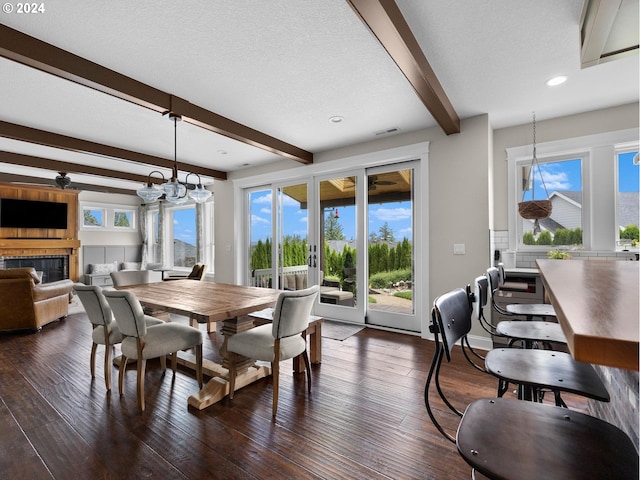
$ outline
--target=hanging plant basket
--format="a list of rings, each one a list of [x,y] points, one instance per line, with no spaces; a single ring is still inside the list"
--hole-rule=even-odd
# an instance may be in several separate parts
[[[533,116],[533,153],[531,165],[526,181],[526,185],[531,185],[532,195],[532,200],[524,200],[525,196],[525,191],[522,192],[522,201],[518,204],[518,208],[520,217],[530,220],[535,220],[534,227],[534,234],[541,232],[538,220],[546,218],[550,216],[552,212],[552,203],[549,197],[541,170],[537,160],[536,151],[536,119],[534,111]],[[541,182],[545,192],[546,199],[535,200],[535,187],[534,183],[536,167],[537,167]]]
[[[552,202],[549,200],[530,200],[521,202],[518,205],[519,214],[522,218],[535,220],[536,219],[543,219],[549,217],[552,212]]]

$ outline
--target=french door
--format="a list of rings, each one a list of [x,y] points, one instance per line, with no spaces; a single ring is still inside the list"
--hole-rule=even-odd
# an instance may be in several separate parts
[[[247,190],[249,246],[248,250],[246,284],[261,287],[294,290],[302,289],[313,284],[309,278],[309,267],[310,263],[308,250],[309,222],[308,204],[309,186],[308,182],[285,185],[274,185]]]
[[[299,289],[318,283],[322,287],[315,311],[320,316],[356,323],[365,323],[414,332],[420,332],[418,287],[421,279],[415,268],[419,242],[416,191],[414,187],[418,162],[407,162],[381,167],[356,169],[329,175],[318,175],[307,181],[278,184],[247,190],[250,247],[246,283],[257,286],[290,289]]]

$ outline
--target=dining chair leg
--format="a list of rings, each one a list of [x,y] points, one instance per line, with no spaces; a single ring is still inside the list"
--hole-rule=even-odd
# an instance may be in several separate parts
[[[175,376],[177,369],[177,352],[173,352],[171,355],[171,363],[172,371],[174,375]]]
[[[138,406],[141,411],[145,411],[144,386],[144,380],[146,363],[146,359],[139,358],[137,362],[137,394]]]
[[[309,394],[311,391],[311,371],[309,359],[306,349],[305,350],[302,354],[305,365],[306,374],[308,390]]]
[[[162,355],[161,357],[160,355],[160,360],[161,368],[163,375],[166,373],[166,355]]]
[[[105,345],[104,362],[104,367],[105,385],[108,393],[111,389],[111,349],[109,344]]]
[[[235,389],[235,384],[237,371],[236,368],[236,355],[232,352],[228,352],[229,368],[229,398],[233,400]]]
[[[201,344],[196,346],[196,374],[199,388],[202,389],[203,387],[203,370],[202,366],[203,362],[203,349]]]
[[[95,362],[97,349],[97,345],[94,341],[94,343],[92,343],[91,354],[90,361],[90,365],[91,379],[95,378]]]
[[[279,379],[279,363],[278,355],[276,355],[276,359],[272,362],[273,392],[272,417],[276,418],[276,414],[278,405]]]
[[[121,357],[119,369],[118,383],[119,395],[123,396],[123,383],[126,365],[127,363],[127,359],[123,354]]]

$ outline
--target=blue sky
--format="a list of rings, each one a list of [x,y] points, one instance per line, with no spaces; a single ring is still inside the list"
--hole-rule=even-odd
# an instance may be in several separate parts
[[[405,236],[411,240],[411,228],[412,222],[410,201],[370,205],[369,214],[369,230],[377,234],[382,225],[387,222],[393,231],[396,240],[402,240]],[[256,192],[251,195],[252,208],[251,231],[252,242],[270,237],[272,217],[271,206],[271,195],[269,191]],[[284,230],[286,235],[295,235],[306,236],[307,228],[307,210],[302,210],[297,202],[287,197],[284,206]],[[356,225],[355,206],[338,206],[339,223],[347,240],[355,239]],[[326,210],[325,217],[330,212]],[[330,209],[332,215],[334,210]]]
[[[640,175],[640,165],[633,165],[633,158],[637,152],[630,152],[619,155],[618,167],[619,165],[619,191],[624,192],[635,192],[639,191]]]
[[[370,205],[368,215],[369,231],[378,234],[380,228],[386,221],[392,230],[397,241],[402,240],[405,236],[411,240],[412,219],[411,214],[411,202],[405,201],[391,203]],[[541,164],[540,169],[548,194],[556,190],[582,190],[581,160],[570,160],[568,161]],[[272,219],[270,190],[251,193],[252,210],[251,229],[253,243],[271,236],[271,225]],[[307,210],[302,210],[297,202],[286,196],[284,208],[284,230],[286,235],[295,235],[306,236],[307,228]],[[633,165],[634,151],[619,155],[619,183],[620,191],[638,191],[640,174],[638,165]],[[354,206],[338,206],[339,223],[347,240],[355,239],[356,223]],[[546,196],[537,167],[535,173],[535,199],[545,199]],[[525,200],[531,199],[531,192],[526,192]],[[325,210],[325,217],[330,212]]]
[[[174,238],[183,241],[192,245],[196,245],[195,209],[189,209],[177,210],[179,209],[173,211],[174,223]]]
[[[557,190],[572,190],[577,191],[582,190],[581,160],[570,160],[566,161],[540,164],[540,171],[535,168],[535,199],[545,199],[546,197],[540,176],[541,172],[548,195]],[[637,192],[639,188],[640,170],[639,166],[633,164],[633,158],[636,152],[629,152],[619,155],[618,164],[619,191],[624,192]],[[525,200],[531,200],[531,192],[527,192],[525,196]]]

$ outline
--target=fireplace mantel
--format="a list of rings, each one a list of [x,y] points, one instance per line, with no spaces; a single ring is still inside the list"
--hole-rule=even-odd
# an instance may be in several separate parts
[[[2,253],[7,254],[6,250],[11,250],[16,249],[21,250],[30,249],[28,250],[39,249],[78,249],[80,246],[80,241],[76,239],[30,239],[18,238],[14,239],[0,238],[0,249],[2,249]],[[32,250],[28,253],[36,254]]]
[[[75,239],[12,239],[0,238],[0,256],[5,257],[35,256],[58,255],[69,255],[69,278],[76,282],[78,278],[78,250],[80,246],[80,241]]]

